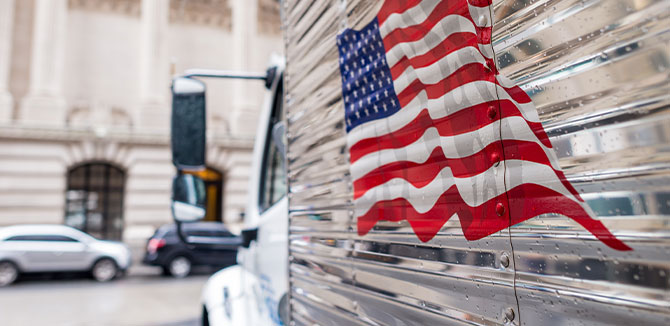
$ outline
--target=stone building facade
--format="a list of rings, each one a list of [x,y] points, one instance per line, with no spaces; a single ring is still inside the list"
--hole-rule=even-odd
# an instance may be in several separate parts
[[[115,239],[147,236],[155,227],[171,221],[169,202],[171,180],[175,171],[169,159],[170,77],[189,68],[264,71],[272,53],[280,53],[282,49],[278,1],[268,0],[0,0],[0,226],[21,223],[64,223],[78,227],[100,237]],[[204,172],[209,179],[213,211],[208,218],[235,224],[244,208],[256,120],[263,100],[263,86],[261,82],[208,80],[208,171]]]

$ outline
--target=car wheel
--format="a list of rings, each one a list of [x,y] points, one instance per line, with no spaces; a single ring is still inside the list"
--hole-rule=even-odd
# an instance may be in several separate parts
[[[168,269],[170,273],[173,277],[180,278],[186,277],[190,273],[192,265],[190,260],[186,257],[182,256],[177,256],[170,261],[168,265]]]
[[[6,286],[12,283],[17,279],[19,272],[17,267],[11,262],[6,261],[4,262],[0,262],[0,286]]]
[[[111,259],[107,258],[103,258],[96,262],[91,269],[91,273],[93,277],[96,281],[102,282],[106,282],[112,280],[116,276],[118,272],[118,268],[115,262]]]

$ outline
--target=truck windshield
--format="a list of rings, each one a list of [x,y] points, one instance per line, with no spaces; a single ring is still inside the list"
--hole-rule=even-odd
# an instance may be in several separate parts
[[[286,176],[284,164],[284,160],[271,134],[275,124],[280,123],[283,117],[283,78],[281,78],[278,83],[270,124],[268,126],[266,146],[263,160],[261,180],[260,205],[261,211],[265,210],[281,199],[285,195],[287,190],[286,181]]]

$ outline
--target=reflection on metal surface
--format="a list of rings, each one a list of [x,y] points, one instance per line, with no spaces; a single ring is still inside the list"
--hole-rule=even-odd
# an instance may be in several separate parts
[[[574,223],[559,215],[547,215],[518,224],[511,229],[515,260],[517,293],[522,325],[584,324],[589,325],[667,325],[670,321],[670,234],[669,226],[670,158],[668,144],[670,140],[670,85],[668,78],[670,63],[670,1],[607,0],[593,1],[495,1],[493,42],[494,50],[501,73],[509,77],[529,94],[535,104],[567,178],[581,194],[597,217],[634,251],[627,252],[614,251],[597,242]]]
[[[498,325],[511,322],[520,325],[600,325],[625,324],[663,325],[670,324],[670,174],[670,114],[670,1],[634,0],[493,1],[491,53],[499,73],[521,88],[532,100],[556,161],[554,167],[565,172],[565,185],[571,184],[596,223],[600,223],[633,251],[613,250],[567,216],[564,211],[551,206],[554,199],[531,191],[513,198],[521,204],[507,209],[509,222],[487,237],[467,240],[463,221],[446,215],[430,241],[420,241],[406,215],[377,220],[367,233],[361,231],[355,204],[357,176],[350,174],[351,144],[347,144],[347,130],[337,38],[346,28],[361,30],[380,12],[381,1],[287,1],[283,3],[287,62],[286,81],[290,231],[291,319],[298,325],[459,324]],[[506,163],[513,151],[506,146],[502,162],[496,166],[486,185],[503,184],[508,191],[522,174],[518,165]],[[520,130],[497,118],[490,139],[499,140]],[[518,207],[530,207],[529,194],[545,201],[537,209],[546,213],[533,218]],[[497,205],[491,205],[491,214],[474,214],[484,223],[498,212]],[[411,200],[423,200],[418,193]]]

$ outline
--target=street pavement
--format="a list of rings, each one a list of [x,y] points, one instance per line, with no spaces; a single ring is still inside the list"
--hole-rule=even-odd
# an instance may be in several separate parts
[[[107,283],[99,283],[83,275],[60,275],[53,277],[46,276],[25,278],[14,284],[0,289],[0,326],[40,325],[95,326],[99,325],[160,326],[183,326],[200,325],[201,306],[200,301],[201,290],[211,271],[205,270],[183,279],[177,279],[161,276],[158,268],[143,266],[133,266],[124,278]]]

